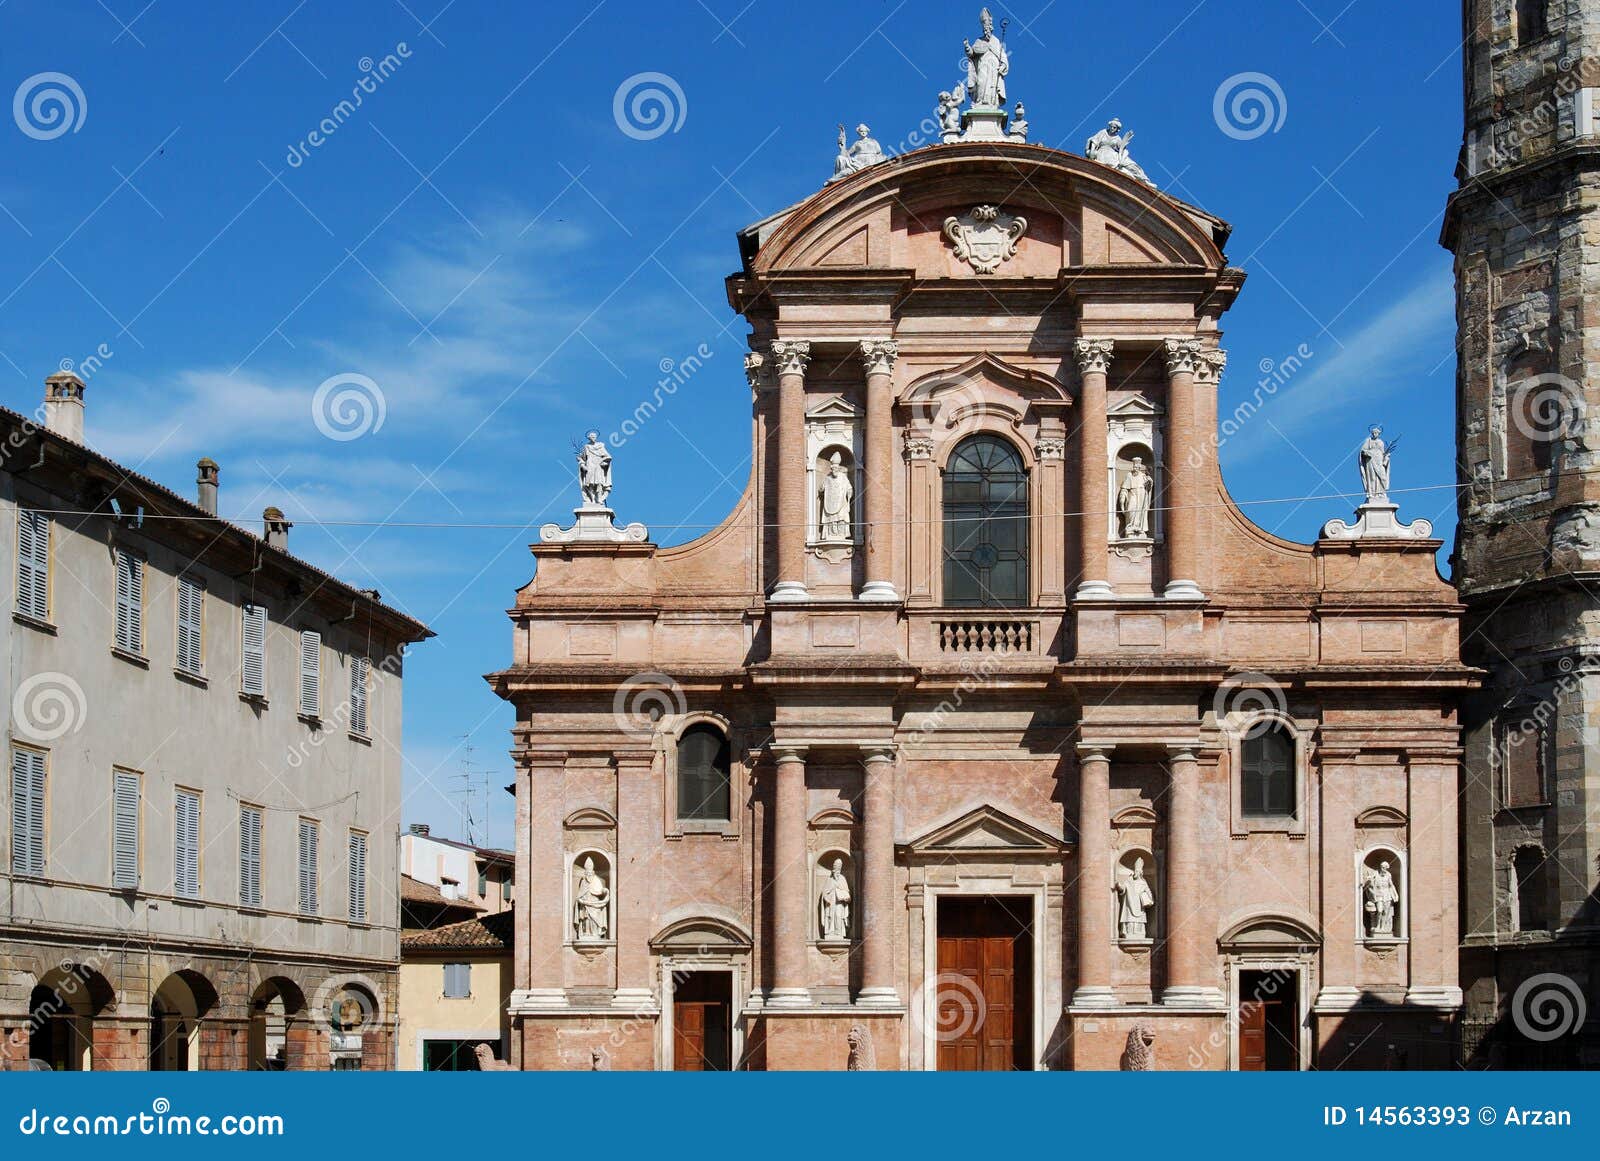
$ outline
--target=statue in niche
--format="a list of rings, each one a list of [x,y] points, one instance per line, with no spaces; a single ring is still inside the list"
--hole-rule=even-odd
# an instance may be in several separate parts
[[[612,455],[600,440],[598,431],[588,431],[585,444],[577,449],[580,485],[585,504],[604,506],[612,489],[612,477],[611,473]]]
[[[851,896],[849,885],[842,869],[842,859],[835,857],[832,862],[831,869],[819,895],[819,930],[824,941],[843,941],[848,939]]]
[[[983,34],[977,42],[963,41],[968,63],[966,87],[971,96],[973,107],[991,109],[1002,108],[1006,100],[1005,78],[1009,71],[1009,57],[1002,38],[995,35],[993,19],[988,9],[984,8],[979,15]]]
[[[1153,489],[1153,480],[1141,456],[1133,456],[1132,466],[1118,491],[1118,509],[1123,522],[1123,534],[1125,538],[1144,539],[1149,537],[1149,520]]]
[[[1091,160],[1124,173],[1146,184],[1152,184],[1147,174],[1131,157],[1128,147],[1135,134],[1122,132],[1123,125],[1120,119],[1113,118],[1106,127],[1087,140],[1084,154]]]
[[[574,898],[573,921],[577,940],[581,942],[605,940],[608,933],[610,891],[596,870],[593,858],[586,856],[581,868]]]
[[[1364,909],[1369,937],[1390,937],[1394,935],[1395,912],[1399,894],[1391,873],[1389,860],[1381,860],[1377,870],[1368,869],[1364,885]]]
[[[1361,476],[1367,504],[1387,502],[1387,491],[1389,486],[1392,451],[1399,441],[1385,442],[1382,438],[1382,426],[1373,425],[1369,430],[1369,436],[1360,449],[1359,456]]]
[[[843,465],[841,454],[836,451],[829,458],[830,467],[819,491],[819,526],[820,538],[825,541],[850,541],[853,495],[853,487],[848,469]]]
[[[1148,922],[1146,912],[1153,907],[1155,902],[1152,890],[1143,876],[1144,860],[1136,857],[1132,872],[1122,877],[1117,885],[1119,900],[1119,927],[1121,940],[1147,940]]]

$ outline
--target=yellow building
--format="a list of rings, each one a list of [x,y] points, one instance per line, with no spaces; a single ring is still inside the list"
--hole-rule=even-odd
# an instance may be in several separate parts
[[[400,1070],[476,1070],[475,1049],[486,1043],[498,1059],[506,1060],[509,1043],[508,1002],[512,984],[513,912],[507,911],[426,930],[409,930],[403,934],[399,992],[399,1018],[397,1066]]]

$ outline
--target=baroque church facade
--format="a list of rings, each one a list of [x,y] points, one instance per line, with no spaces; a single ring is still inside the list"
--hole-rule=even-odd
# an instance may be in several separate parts
[[[1304,544],[1259,529],[1230,498],[1217,463],[1223,316],[1242,289],[1223,220],[1157,190],[1129,160],[1119,125],[1090,142],[1090,158],[1028,143],[1020,111],[1005,110],[1006,47],[986,21],[963,92],[943,95],[944,141],[885,160],[864,131],[816,194],[743,230],[727,298],[749,327],[753,471],[741,501],[714,532],[672,548],[612,519],[610,450],[595,439],[579,454],[585,496],[573,528],[547,526],[533,550],[538,570],[512,607],[513,662],[488,680],[515,708],[517,899],[512,1060],[525,1069],[1117,1069],[1153,1058],[1161,1069],[1450,1067],[1457,1057],[1459,701],[1475,677],[1460,661],[1461,604],[1434,564],[1440,542],[1386,499],[1390,451],[1378,435],[1363,453],[1367,503]]]

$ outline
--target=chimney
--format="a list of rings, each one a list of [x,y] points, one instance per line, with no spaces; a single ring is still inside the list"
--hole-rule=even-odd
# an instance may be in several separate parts
[[[286,552],[288,532],[292,525],[278,507],[268,507],[263,511],[264,539],[269,546]]]
[[[430,825],[423,823],[412,823],[409,828],[412,835],[423,837],[428,837],[430,834]]]
[[[84,381],[71,371],[61,371],[46,378],[45,425],[48,430],[80,444],[84,443]]]
[[[198,506],[210,515],[216,516],[218,508],[219,465],[208,457],[199,460],[197,466]]]

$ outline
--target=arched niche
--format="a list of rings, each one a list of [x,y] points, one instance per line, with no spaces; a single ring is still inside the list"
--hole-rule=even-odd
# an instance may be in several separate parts
[[[819,853],[812,864],[811,925],[813,939],[821,946],[845,947],[856,938],[857,930],[857,879],[855,862],[849,851],[839,846],[831,846]]]
[[[587,848],[574,853],[568,862],[566,897],[567,943],[582,950],[588,948],[597,949],[614,945],[616,908],[612,857],[598,848]]]
[[[1113,872],[1113,930],[1119,943],[1126,946],[1140,946],[1153,943],[1160,935],[1160,895],[1156,886],[1160,882],[1154,853],[1143,845],[1133,845],[1118,851]]]
[[[1403,850],[1397,844],[1373,845],[1358,855],[1357,874],[1357,911],[1360,939],[1368,943],[1400,942],[1405,939],[1409,920],[1407,866]]]
[[[833,398],[808,411],[806,418],[807,494],[807,545],[809,550],[833,564],[852,557],[860,532],[859,515],[863,501],[862,446],[863,433],[858,410],[844,398]],[[823,520],[823,496],[836,459],[848,486],[847,518],[843,528],[825,527]]]
[[[1153,545],[1164,538],[1163,491],[1165,487],[1164,446],[1160,409],[1139,395],[1118,402],[1107,410],[1108,527],[1107,532],[1113,551],[1131,559],[1148,559]],[[1123,491],[1137,471],[1136,463],[1148,478],[1143,489],[1146,499],[1142,526],[1132,520],[1125,507]],[[1131,488],[1127,501],[1133,499]]]

